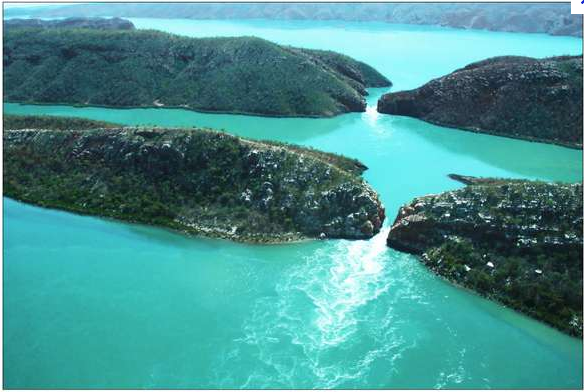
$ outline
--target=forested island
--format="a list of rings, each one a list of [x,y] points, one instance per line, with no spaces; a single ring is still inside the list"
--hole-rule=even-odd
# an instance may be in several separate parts
[[[21,9],[9,9],[5,11],[7,15],[31,14],[37,17],[107,16],[153,18],[208,19],[214,20],[231,19],[314,20],[349,21],[378,21],[390,23],[445,26],[456,28],[529,33],[544,33],[556,35],[582,36],[582,18],[571,14],[569,3],[500,3],[496,4],[480,3],[176,3],[172,4],[156,3],[89,3],[80,4]]]
[[[508,180],[450,175],[468,185],[463,189],[416,198],[408,205],[401,208],[386,241],[390,247],[419,255],[423,263],[436,273],[453,282],[473,290],[488,298],[492,299],[544,322],[574,336],[582,337],[582,264],[583,250],[582,227],[583,221],[582,184],[549,183],[523,180]]]
[[[386,94],[378,101],[378,112],[415,117],[439,125],[510,137],[556,144],[582,149],[582,56],[566,56],[541,59],[513,56],[491,58],[473,63],[448,75],[433,80],[417,89]]]
[[[46,117],[28,118],[6,116],[4,126],[4,195],[28,203],[80,213],[161,226],[189,233],[248,242],[282,242],[307,238],[369,238],[378,233],[384,219],[384,209],[376,193],[359,175],[367,168],[356,160],[307,148],[273,142],[249,140],[207,129],[124,128],[111,124],[87,120]]]
[[[12,28],[4,32],[4,102],[85,105],[119,107],[174,107],[203,111],[278,116],[328,117],[348,112],[365,111],[366,88],[390,86],[390,81],[368,65],[338,53],[281,46],[256,37],[216,38],[189,38],[151,30],[136,30],[80,28]]]

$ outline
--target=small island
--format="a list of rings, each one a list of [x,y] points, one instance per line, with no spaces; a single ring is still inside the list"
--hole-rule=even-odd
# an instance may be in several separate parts
[[[28,203],[80,213],[160,226],[187,233],[254,243],[274,243],[313,238],[367,239],[378,233],[384,219],[384,209],[377,194],[360,176],[366,167],[356,160],[304,147],[273,142],[250,140],[207,129],[124,128],[117,125],[81,119],[6,116],[4,121],[4,195]]]
[[[155,107],[182,108],[196,111],[271,116],[328,117],[350,112],[365,112],[367,87],[390,87],[391,82],[370,66],[344,55],[328,51],[302,49],[283,46],[255,37],[191,38],[150,30],[82,28],[84,24],[54,28],[44,28],[45,22],[29,22],[24,26],[7,28],[4,37],[4,101],[34,104],[60,104],[125,108],[138,107]]]
[[[491,58],[471,64],[450,74],[433,80],[417,89],[386,94],[378,101],[378,112],[415,117],[438,125],[515,138],[556,144],[574,148],[582,148],[582,95],[582,56],[567,56],[539,59],[524,57],[507,56]]]
[[[582,266],[583,248],[582,227],[583,221],[582,184],[549,183],[523,180],[510,180],[451,175],[455,179],[467,184],[465,188],[436,195],[430,195],[414,199],[410,204],[401,208],[388,236],[387,243],[390,247],[418,255],[423,263],[440,276],[548,324],[573,336],[582,337]]]

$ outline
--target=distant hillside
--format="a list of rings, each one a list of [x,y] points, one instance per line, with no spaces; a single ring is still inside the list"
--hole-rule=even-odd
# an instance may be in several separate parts
[[[86,18],[78,17],[76,18],[70,18],[54,20],[30,19],[20,19],[16,18],[3,21],[4,29],[17,28],[42,28],[46,29],[51,28],[87,28],[105,30],[116,29],[125,30],[131,30],[136,28],[130,21],[119,18]]]
[[[569,3],[429,3],[189,3],[107,3],[94,3],[55,7],[38,8],[31,10],[6,9],[6,15],[26,14],[45,17],[90,16],[144,17],[161,18],[220,19],[258,19],[321,20],[376,21],[395,23],[450,26],[456,28],[514,32],[543,33],[558,35],[582,36],[582,18],[578,15],[571,15]]]
[[[582,70],[582,56],[569,56],[540,59],[512,56],[490,58],[472,64],[431,81],[417,89],[386,94],[378,101],[378,112],[415,117],[440,125],[511,137],[557,144],[578,148],[582,148]]]
[[[4,36],[4,101],[35,103],[54,103],[124,107],[151,107],[156,106],[179,107],[202,111],[284,116],[331,116],[348,112],[365,110],[366,87],[391,86],[389,80],[367,65],[337,53],[284,47],[255,37],[196,39],[147,30],[115,30],[10,28]]]
[[[162,226],[189,233],[249,242],[282,242],[306,238],[369,238],[378,232],[384,220],[384,210],[376,193],[360,176],[366,168],[358,161],[338,155],[286,144],[250,140],[206,129],[115,128],[88,120],[42,117],[15,122],[13,118],[4,124],[4,195],[38,205],[81,213]],[[23,123],[37,124],[44,129],[22,128]],[[87,128],[80,129],[80,121],[86,121]],[[71,119],[71,130],[63,126]]]

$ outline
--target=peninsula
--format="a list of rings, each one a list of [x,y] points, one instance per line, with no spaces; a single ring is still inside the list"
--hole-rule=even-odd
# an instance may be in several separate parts
[[[150,30],[127,30],[117,29],[24,27],[7,29],[4,36],[4,102],[10,102],[118,107],[168,107],[189,109],[198,111],[275,116],[326,117],[349,112],[364,112],[366,107],[366,87],[386,87],[392,85],[390,81],[371,67],[344,55],[328,51],[301,49],[283,46],[256,37],[202,38],[191,38]]]
[[[539,59],[524,57],[507,56],[491,58],[471,64],[450,74],[433,80],[417,89],[386,94],[378,101],[378,112],[415,117],[438,125],[497,135],[556,144],[582,149],[582,56],[568,56]]]
[[[356,160],[303,147],[272,142],[250,140],[207,129],[124,128],[98,122],[92,130],[90,120],[71,120],[71,130],[63,126],[65,120],[48,117],[25,119],[8,117],[4,125],[4,195],[28,203],[80,213],[161,226],[189,233],[248,242],[283,242],[308,238],[333,238],[366,239],[378,233],[384,219],[384,209],[376,193],[359,175],[367,168]],[[87,129],[80,129],[82,121]],[[28,128],[33,123],[37,129]]]
[[[583,221],[582,184],[568,184],[537,182],[524,180],[508,180],[451,175],[451,177],[468,184],[465,188],[440,194],[421,197],[401,208],[388,236],[387,244],[393,248],[419,255],[422,262],[434,272],[451,281],[535,318],[574,336],[582,337],[582,262],[583,250],[582,227]]]

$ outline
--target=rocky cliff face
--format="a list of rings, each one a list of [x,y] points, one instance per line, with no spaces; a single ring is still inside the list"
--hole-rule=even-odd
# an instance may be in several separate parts
[[[541,60],[524,57],[497,57],[471,64],[448,75],[431,81],[418,89],[386,94],[378,101],[378,110],[383,113],[415,117],[440,125],[505,136],[552,143],[582,148],[582,56],[570,57],[551,57]]]
[[[475,179],[470,176],[458,178],[470,185],[462,189],[418,198],[401,208],[388,236],[387,244],[396,249],[420,255],[422,262],[439,275],[545,322],[561,330],[576,336],[582,336],[582,227],[583,221],[582,198],[582,184],[554,184],[538,182],[489,179]]]
[[[359,176],[365,168],[358,161],[300,147],[248,140],[209,130],[112,128],[88,130],[4,130],[4,195],[38,205],[168,227],[190,233],[254,242],[280,242],[303,238],[369,238],[378,232],[384,219],[384,210],[377,195]]]
[[[40,28],[44,29],[61,28],[77,28],[105,30],[132,30],[136,28],[130,21],[119,18],[89,18],[74,17],[70,18],[54,20],[32,19],[12,19],[4,20],[3,24],[5,29],[16,28]]]

